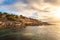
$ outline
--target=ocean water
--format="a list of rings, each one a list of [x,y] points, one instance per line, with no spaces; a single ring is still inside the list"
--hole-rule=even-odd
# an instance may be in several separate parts
[[[10,31],[10,35],[8,32],[8,35],[3,36],[5,35],[2,36],[4,37],[0,36],[0,40],[60,40],[60,23],[56,23],[55,25],[48,25],[36,26],[27,26],[24,31],[12,33]]]
[[[27,35],[31,35],[32,39],[30,40],[60,40],[60,23],[56,23],[53,25],[48,25],[44,26],[46,25],[38,26],[31,26],[27,27],[25,33],[26,31]]]

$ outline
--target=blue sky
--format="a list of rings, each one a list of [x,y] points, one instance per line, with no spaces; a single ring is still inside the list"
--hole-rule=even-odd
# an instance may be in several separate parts
[[[38,16],[39,19],[42,19],[42,18],[44,19],[46,17],[46,18],[52,18],[53,19],[53,16],[55,18],[55,16],[57,17],[60,17],[60,0],[0,0],[0,10],[1,12],[8,12],[8,13],[12,13],[17,15],[23,15],[23,16],[27,16],[27,17],[37,17]],[[57,12],[58,12],[58,15],[57,15]],[[56,14],[54,15],[54,13]],[[57,16],[56,15],[57,15]],[[47,16],[47,17],[46,17]]]
[[[33,8],[34,11],[38,9],[35,9],[36,7],[37,8],[39,8],[40,10],[39,6],[41,5],[39,4],[43,2],[39,2],[42,0],[0,0],[0,11],[4,11],[2,12],[7,11],[11,11],[16,12],[20,11],[24,10],[22,11],[26,10],[29,11],[27,10],[32,10]],[[55,0],[43,0],[46,2],[53,2]],[[35,7],[34,6],[32,5],[37,5]],[[38,6],[39,7],[37,7],[37,6]]]
[[[14,3],[15,2],[17,1],[15,0],[6,0],[1,4],[4,5],[9,5]]]
[[[13,13],[18,15],[25,15],[25,16],[27,15],[27,16],[31,16],[33,14],[35,15],[34,13],[40,13],[41,11],[40,9],[42,9],[42,12],[45,12],[46,10],[45,10],[46,8],[44,9],[44,6],[43,6],[43,9],[41,5],[41,3],[48,3],[48,4],[54,4],[54,2],[56,2],[56,0],[43,0],[43,1],[42,0],[0,0],[0,10],[1,12],[9,12],[9,13]],[[44,5],[44,4],[43,4]]]
[[[28,4],[28,1],[26,0],[0,0],[0,11],[3,12],[9,12],[9,11],[14,13],[15,12],[19,12],[17,11],[21,9],[19,9],[20,6],[24,6],[27,2]],[[18,7],[16,7],[17,5],[21,5]],[[16,5],[15,6],[15,4],[16,4]],[[23,8],[24,8],[25,7],[23,7]]]
[[[1,0],[0,6],[4,6],[7,5],[7,6],[11,5],[17,1],[18,0],[3,0],[2,2]],[[14,13],[14,12],[7,10],[3,8],[2,10],[0,7],[0,12],[3,12]]]
[[[30,5],[29,2],[31,0],[0,0],[0,11],[3,12],[14,13],[18,15],[22,15],[20,14],[25,15],[26,15],[31,16],[30,15],[32,15],[32,13],[35,13],[37,11],[33,11],[29,5]],[[27,14],[26,14],[26,13],[27,13]],[[29,15],[28,14],[30,14]]]

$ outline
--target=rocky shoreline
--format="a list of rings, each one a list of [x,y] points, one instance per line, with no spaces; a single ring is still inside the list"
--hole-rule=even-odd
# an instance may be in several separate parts
[[[16,30],[17,28],[19,30],[24,28],[28,26],[35,26],[48,25],[52,25],[47,22],[43,22],[36,19],[29,18],[21,15],[20,16],[12,14],[4,13],[0,13],[0,29],[12,29]]]

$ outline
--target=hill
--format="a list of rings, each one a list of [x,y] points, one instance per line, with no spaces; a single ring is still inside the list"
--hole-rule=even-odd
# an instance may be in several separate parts
[[[36,19],[29,18],[21,15],[20,16],[12,14],[4,13],[0,12],[0,29],[19,29],[19,30],[26,27],[27,26],[34,26],[47,25],[51,25],[49,23],[40,21]]]

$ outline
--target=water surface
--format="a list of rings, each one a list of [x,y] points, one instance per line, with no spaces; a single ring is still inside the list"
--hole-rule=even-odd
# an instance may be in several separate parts
[[[60,24],[59,23],[56,25],[48,25],[44,26],[46,25],[38,26],[29,26],[24,29],[24,31],[20,31],[16,32],[13,33],[13,32],[8,33],[4,35],[0,36],[1,40],[60,40]]]

